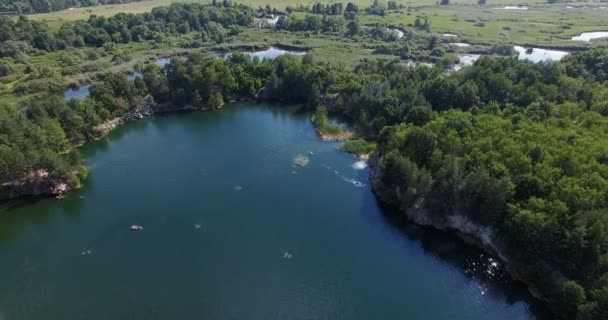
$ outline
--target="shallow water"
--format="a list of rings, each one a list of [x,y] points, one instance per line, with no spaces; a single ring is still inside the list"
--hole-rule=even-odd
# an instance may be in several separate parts
[[[172,58],[166,57],[164,58],[160,58],[155,61],[154,64],[162,68],[163,68],[168,64],[170,63],[171,59]]]
[[[457,71],[463,68],[464,67],[472,65],[480,58],[480,55],[476,54],[459,54],[459,63],[452,66],[452,71]]]
[[[64,99],[69,100],[71,99],[82,100],[89,96],[90,90],[91,85],[84,85],[74,88],[68,88],[64,93]],[[162,68],[170,62],[170,58],[159,58],[153,63]],[[138,78],[143,77],[141,71],[136,71],[128,75],[127,74],[127,79],[132,81]]]
[[[264,50],[244,52],[246,54],[253,58],[253,57],[257,57],[261,59],[274,59],[280,56],[289,54],[290,55],[302,56],[308,53],[307,51],[284,50],[275,47],[271,47]],[[229,57],[232,53],[228,52],[219,52],[221,53],[216,53],[212,56],[219,58],[225,58]]]
[[[519,46],[514,46],[514,50],[518,52],[518,60],[529,60],[533,62],[550,61],[559,61],[570,53],[564,51],[552,50],[536,48],[531,48],[533,49],[531,53],[528,53],[526,48]]]
[[[397,39],[399,39],[403,38],[404,34],[404,33],[402,30],[395,28],[379,27],[380,28],[387,32],[393,33]],[[366,30],[371,30],[377,28],[377,27],[372,25],[367,25],[369,26],[363,26],[363,29]]]
[[[583,41],[588,42],[595,39],[608,38],[608,31],[599,31],[595,32],[585,32],[577,36],[572,37],[571,41],[572,40],[577,41]]]
[[[471,45],[467,43],[464,43],[456,42],[454,43],[450,43],[448,44],[456,47],[470,47]]]
[[[506,6],[502,7],[499,7],[494,9],[507,10],[520,10],[524,11],[529,9],[528,7],[524,6]]]
[[[86,98],[89,95],[90,85],[84,85],[74,88],[68,88],[64,93],[64,99],[69,100],[73,99],[78,100],[82,100]]]
[[[258,26],[261,26],[263,22],[264,22],[271,26],[276,26],[276,24],[278,21],[280,16],[277,16],[273,18],[256,18],[255,20],[258,24]]]
[[[285,50],[274,47],[270,47],[270,48],[265,50],[246,53],[250,56],[253,57],[257,57],[261,59],[274,59],[282,55],[286,55],[286,54],[299,56],[304,55],[308,52],[304,51],[301,51]]]
[[[523,286],[510,280],[500,263],[447,234],[413,226],[388,209],[381,209],[368,183],[369,168],[353,168],[357,158],[337,150],[338,144],[319,141],[310,122],[310,115],[295,108],[257,105],[227,105],[222,111],[170,115],[129,123],[114,130],[106,139],[81,148],[91,172],[83,188],[60,200],[52,199],[6,203],[0,210],[0,319],[428,319],[534,319],[537,309]],[[293,164],[293,158],[313,151],[305,168]],[[141,231],[128,230],[134,224],[144,227]]]

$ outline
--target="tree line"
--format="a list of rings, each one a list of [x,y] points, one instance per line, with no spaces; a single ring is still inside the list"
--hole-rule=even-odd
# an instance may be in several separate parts
[[[111,17],[106,17],[93,15],[86,21],[67,22],[56,32],[50,32],[44,22],[28,20],[24,15],[15,20],[5,16],[0,16],[0,57],[12,57],[33,52],[37,50],[52,51],[74,47],[78,48],[87,46],[100,47],[108,43],[128,43],[133,41],[160,40],[167,34],[184,34],[196,31],[200,33],[200,38],[205,41],[222,41],[224,36],[231,30],[238,32],[237,28],[251,25],[253,21],[254,11],[249,7],[241,5],[233,5],[227,2],[214,5],[192,4],[174,4],[168,7],[162,7],[154,8],[151,13],[135,14],[120,13]]]
[[[37,0],[0,0],[0,13],[9,13],[24,14],[43,13],[64,10],[69,8],[80,7],[85,7],[112,4],[120,4],[124,3],[144,1],[145,0],[47,0],[43,1]]]

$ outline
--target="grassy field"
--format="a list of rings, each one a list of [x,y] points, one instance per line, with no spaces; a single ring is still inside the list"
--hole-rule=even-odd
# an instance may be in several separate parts
[[[608,30],[608,10],[602,9],[567,9],[565,5],[544,5],[530,6],[528,10],[510,10],[498,9],[489,5],[482,7],[474,5],[427,6],[408,8],[399,13],[392,13],[384,17],[365,15],[360,18],[365,23],[385,23],[398,26],[411,26],[418,17],[427,17],[431,22],[433,32],[456,34],[468,42],[475,43],[493,43],[498,42],[525,45],[566,46],[581,46],[607,44],[601,40],[594,41],[590,44],[570,41],[571,37],[585,31],[593,31]]]

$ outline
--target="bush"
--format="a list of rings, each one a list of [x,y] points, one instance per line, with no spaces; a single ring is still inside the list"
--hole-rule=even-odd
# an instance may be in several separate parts
[[[351,153],[355,154],[360,155],[370,154],[375,151],[376,147],[376,143],[367,141],[363,139],[355,139],[357,140],[346,141],[341,147],[340,145],[340,150]]]

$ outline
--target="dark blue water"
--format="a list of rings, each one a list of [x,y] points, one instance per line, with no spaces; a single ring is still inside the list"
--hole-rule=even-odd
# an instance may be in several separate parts
[[[338,144],[322,142],[316,136],[308,115],[294,108],[253,105],[229,105],[217,112],[182,114],[151,118],[121,126],[102,141],[83,147],[91,173],[83,188],[60,199],[5,203],[0,212],[0,319],[435,319],[535,319],[530,306],[532,301],[522,286],[510,280],[498,262],[448,235],[414,226],[379,205],[367,181],[368,169],[353,165],[359,160],[337,150]],[[309,157],[304,168],[293,163],[296,157]],[[145,229],[136,233],[128,229],[134,223]]]

